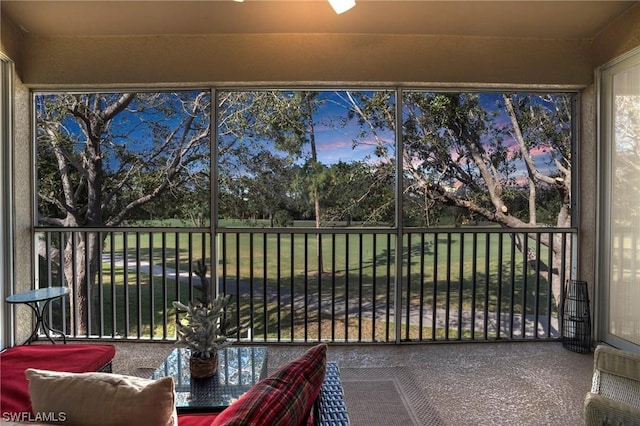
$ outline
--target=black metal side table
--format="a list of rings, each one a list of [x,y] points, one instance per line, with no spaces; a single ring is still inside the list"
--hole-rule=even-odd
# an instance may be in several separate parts
[[[61,334],[64,344],[66,344],[66,337],[64,333],[51,327],[45,317],[45,313],[51,301],[62,297],[70,293],[69,287],[51,287],[27,291],[11,295],[6,298],[6,302],[12,304],[25,304],[33,310],[36,318],[36,322],[32,334],[23,344],[29,344],[38,338],[38,330],[41,328],[49,341],[54,344],[56,343],[51,337],[50,332]]]

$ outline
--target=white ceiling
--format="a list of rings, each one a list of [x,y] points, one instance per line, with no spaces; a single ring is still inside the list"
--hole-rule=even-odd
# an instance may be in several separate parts
[[[282,33],[416,34],[559,39],[592,39],[603,29],[639,1],[525,1],[441,1],[357,0],[356,7],[341,15],[336,15],[326,0],[246,0],[242,3],[226,0],[176,1],[112,1],[96,0],[74,1],[46,0],[42,1],[0,0],[1,12],[28,33],[41,36],[96,35],[100,36],[185,34]]]

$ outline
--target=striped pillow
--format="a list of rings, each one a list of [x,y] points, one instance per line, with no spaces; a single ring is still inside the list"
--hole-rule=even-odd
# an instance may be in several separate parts
[[[212,425],[254,425],[259,424],[277,426],[301,425],[306,423],[310,412],[323,384],[326,368],[326,358],[327,344],[319,344],[309,350],[301,357],[285,365],[270,376],[258,382],[244,395],[216,417]]]

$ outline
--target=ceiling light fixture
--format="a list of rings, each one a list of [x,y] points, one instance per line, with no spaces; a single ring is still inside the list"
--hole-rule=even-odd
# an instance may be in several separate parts
[[[336,13],[340,14],[349,10],[355,6],[357,1],[353,0],[328,0],[328,1],[333,8]],[[244,2],[244,0],[233,0],[236,2]]]
[[[331,5],[337,14],[340,14],[354,7],[356,4],[355,0],[328,0]]]

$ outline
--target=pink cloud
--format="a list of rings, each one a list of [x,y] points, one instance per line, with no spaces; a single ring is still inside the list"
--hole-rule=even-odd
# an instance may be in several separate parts
[[[352,147],[352,143],[349,139],[349,141],[341,140],[334,140],[330,142],[322,142],[322,143],[318,145],[318,150],[321,151],[327,151],[337,149],[342,149],[347,148],[350,150]]]
[[[549,152],[549,148],[544,146],[538,146],[530,149],[529,152],[532,157],[535,157],[545,155]],[[512,160],[515,155],[519,152],[519,146],[515,143],[507,147],[508,157],[509,160]]]
[[[547,147],[535,147],[530,150],[530,154],[535,157],[536,156],[542,155],[546,154],[549,150]]]

